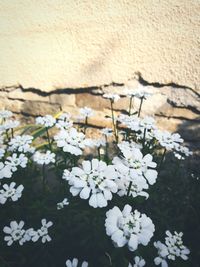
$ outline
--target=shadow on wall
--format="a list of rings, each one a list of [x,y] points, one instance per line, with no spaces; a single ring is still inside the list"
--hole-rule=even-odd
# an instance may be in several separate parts
[[[200,158],[200,117],[198,117],[196,121],[185,121],[181,124],[179,126],[177,130],[177,132],[179,132],[185,141],[190,150],[193,151],[193,155],[191,156],[189,161],[190,169],[196,173],[197,173],[198,177],[200,174],[199,168]]]

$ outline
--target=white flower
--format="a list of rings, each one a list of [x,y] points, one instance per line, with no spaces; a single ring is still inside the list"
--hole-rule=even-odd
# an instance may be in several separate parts
[[[107,206],[107,201],[112,199],[112,193],[117,193],[117,186],[115,182],[117,175],[113,166],[111,165],[107,165],[105,162],[94,159],[91,161],[82,161],[82,168],[76,167],[72,168],[71,174],[68,178],[69,186],[71,184],[70,191],[74,197],[80,194],[80,198],[85,199],[89,199],[89,205],[95,208],[99,207],[101,208]]]
[[[32,144],[33,137],[29,135],[18,135],[11,139],[9,143],[9,147],[8,150],[11,151],[16,151],[25,153],[30,152],[28,153],[33,153],[35,149],[35,148],[30,146],[31,142]]]
[[[81,132],[79,132],[75,129],[77,128],[71,128],[67,131],[68,130],[61,130],[54,138],[56,142],[58,147],[62,147],[63,151],[66,152],[70,153],[77,156],[82,155],[83,151],[84,148],[89,144],[89,140],[85,139],[85,135]]]
[[[49,243],[52,240],[48,233],[48,228],[52,226],[54,224],[51,221],[47,222],[46,219],[42,219],[41,221],[42,225],[41,228],[36,231],[35,231],[31,234],[32,236],[32,241],[34,242],[38,241],[39,238],[41,238],[42,243],[44,243],[48,241]]]
[[[2,119],[6,119],[12,117],[13,113],[11,111],[5,110],[1,110],[0,113],[0,118]]]
[[[122,141],[122,142],[118,144],[118,146],[122,153],[126,153],[127,149],[129,151],[134,151],[135,148],[140,149],[142,149],[142,145],[134,142]]]
[[[72,180],[70,179],[74,179],[74,175],[68,170],[65,169],[63,173],[62,179],[63,179],[67,181]]]
[[[187,157],[194,154],[193,153],[193,152],[188,149],[187,147],[181,145],[177,146],[179,145],[175,146],[175,151],[173,152],[176,158],[177,157],[179,159],[185,159],[185,157]]]
[[[56,124],[56,127],[60,129],[68,129],[72,127],[73,125],[73,121],[70,120],[71,116],[69,113],[64,113],[60,115],[58,120]]]
[[[158,250],[158,257],[155,258],[154,261],[156,265],[162,264],[161,265],[161,267],[168,267],[167,261],[168,260],[166,259],[175,261],[176,257],[179,257],[183,259],[183,260],[187,260],[188,259],[188,255],[190,252],[190,250],[186,247],[183,244],[182,238],[183,234],[182,232],[178,233],[175,231],[172,235],[170,231],[166,231],[166,235],[167,235],[165,239],[165,244],[164,244],[159,241],[155,242],[154,245]]]
[[[128,128],[132,130],[132,131],[136,131],[136,132],[140,130],[141,126],[140,128],[140,119],[137,117],[133,115],[129,116],[124,114],[120,114],[117,119],[120,122]]]
[[[144,117],[143,119],[141,119],[139,124],[140,126],[140,130],[144,131],[142,130],[144,129],[151,130],[156,128],[155,125],[155,119],[153,117],[148,116]]]
[[[20,245],[23,245],[24,242],[23,237],[25,230],[23,229],[24,223],[25,222],[21,221],[18,223],[15,221],[11,221],[10,223],[10,227],[6,226],[3,228],[3,232],[7,234],[9,234],[4,237],[4,239],[7,243],[8,246],[11,246],[13,243],[18,241]]]
[[[42,165],[44,164],[47,165],[51,163],[55,163],[55,155],[56,157],[55,153],[52,153],[52,152],[48,150],[44,153],[42,153],[38,151],[35,152],[33,156],[33,162],[34,160],[37,164]]]
[[[175,149],[180,146],[180,144],[184,141],[178,133],[171,133],[167,131],[162,131],[158,130],[154,132],[155,138],[159,141],[160,145],[167,149],[167,150],[171,150]]]
[[[69,267],[77,267],[78,265],[78,260],[79,259],[75,258],[71,261],[72,260],[67,260],[66,262],[66,266]],[[83,261],[80,267],[88,267],[88,263],[89,262]]]
[[[27,167],[28,159],[24,154],[20,154],[19,156],[15,153],[13,153],[12,156],[7,157],[6,162],[5,160],[5,165],[9,166],[12,172],[13,172],[17,171],[17,167],[20,166],[23,168]]]
[[[12,174],[10,166],[6,165],[4,165],[1,161],[0,163],[0,179],[7,178],[11,178],[12,176]]]
[[[168,250],[166,246],[159,241],[155,242],[154,241],[154,245],[158,250],[158,258],[157,256],[154,260],[155,265],[160,265],[161,263],[161,267],[168,267],[168,262],[167,264],[166,258],[168,254]]]
[[[21,199],[23,188],[24,190],[24,186],[23,185],[19,185],[19,186],[15,188],[16,184],[15,182],[12,182],[10,185],[6,184],[3,185],[3,189],[0,189],[0,204],[5,204],[6,202],[9,198],[13,201],[17,201],[20,197]]]
[[[36,124],[41,125],[42,125],[47,128],[54,126],[55,122],[56,124],[56,120],[53,116],[49,115],[46,115],[42,117],[42,116],[37,117],[36,120]]]
[[[140,99],[146,99],[151,96],[152,96],[152,93],[147,92],[143,90],[142,91],[138,90],[135,92],[135,97],[139,98]]]
[[[110,128],[104,128],[100,130],[101,133],[107,137],[109,137],[113,135],[113,130]]]
[[[83,107],[85,108],[80,108],[81,119],[89,118],[89,117],[93,116],[93,110],[92,109],[88,107]]]
[[[2,159],[3,158],[5,153],[5,149],[1,148],[0,149],[0,159]]]
[[[125,168],[127,167],[133,170],[134,170],[135,174],[137,174],[140,176],[144,176],[150,185],[153,185],[156,181],[157,175],[157,171],[152,169],[158,165],[156,163],[152,161],[153,159],[152,155],[148,154],[147,153],[144,157],[140,149],[136,148],[131,148],[130,150],[128,149],[126,150],[122,149],[122,153],[124,157],[121,159],[117,157],[116,156],[113,160],[113,164],[117,166],[117,170],[118,169],[120,165],[120,168]],[[131,176],[129,178],[131,181]]]
[[[9,120],[5,121],[3,125],[0,126],[0,131],[4,131],[18,127],[20,124],[20,122],[16,120]]]
[[[3,145],[4,147],[4,134],[3,136],[4,132],[2,131],[0,131],[0,145]]]
[[[183,244],[182,238],[183,234],[182,232],[178,233],[175,230],[174,234],[171,234],[170,231],[166,231],[167,238],[166,236],[165,241],[165,243],[168,248],[169,253],[168,258],[169,259],[175,260],[175,257],[180,257],[184,260],[187,260],[188,258],[188,256],[187,256],[190,252],[188,248],[186,248]]]
[[[106,214],[105,226],[107,235],[110,236],[113,242],[116,247],[122,247],[127,244],[130,251],[134,251],[137,250],[139,244],[146,246],[149,242],[152,237],[155,230],[154,224],[153,224],[151,219],[144,214],[142,214],[136,210],[132,211],[131,205],[126,205],[122,211],[116,206],[108,211]]]
[[[64,208],[64,206],[69,205],[69,202],[67,198],[64,198],[62,202],[57,203],[57,209],[59,210]]]
[[[134,259],[134,261],[133,266],[130,262],[128,266],[129,267],[141,267],[145,266],[146,262],[145,261],[142,257],[136,256]]]
[[[104,94],[103,97],[104,98],[109,99],[113,102],[117,102],[120,98],[121,97],[117,94],[113,94],[109,93],[108,94]]]
[[[116,183],[118,187],[118,195],[121,196],[127,195],[128,189],[129,191],[129,195],[133,196],[131,197],[143,196],[147,198],[149,197],[149,194],[143,190],[145,190],[149,188],[145,178],[143,176],[139,176],[132,170],[128,168],[121,168],[121,166],[117,166],[116,164],[116,170],[118,174],[118,178],[116,181]],[[130,178],[131,176],[131,180]]]
[[[22,238],[22,242],[24,243],[28,241],[31,241],[32,238],[35,234],[35,232],[33,228],[28,228],[30,229],[25,230],[25,232]]]

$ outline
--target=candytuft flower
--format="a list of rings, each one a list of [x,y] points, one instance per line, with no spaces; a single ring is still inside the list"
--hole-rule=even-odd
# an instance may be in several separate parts
[[[56,157],[55,153],[52,153],[52,152],[48,150],[44,153],[42,153],[38,151],[35,152],[33,156],[33,162],[34,160],[37,164],[41,165],[45,165],[43,164],[47,165],[51,163],[55,163],[55,155]]]
[[[173,235],[170,231],[166,231],[166,233],[165,244],[161,243],[160,241],[154,242],[154,246],[157,248],[158,252],[158,258],[157,256],[154,260],[154,262],[156,265],[160,265],[161,263],[161,267],[165,266],[167,267],[168,266],[167,259],[175,261],[176,257],[179,257],[183,259],[183,260],[187,260],[188,259],[188,255],[190,252],[190,250],[186,247],[183,244],[182,238],[183,234],[182,232],[178,233],[175,231]]]
[[[60,115],[56,124],[56,127],[60,129],[68,129],[72,127],[73,126],[73,122],[74,121],[70,120],[71,116],[69,113],[64,113]]]
[[[40,116],[36,118],[36,124],[41,125],[42,125],[47,128],[54,126],[55,122],[56,124],[56,120],[53,116],[49,115],[45,115],[47,116]]]
[[[117,102],[120,98],[121,97],[117,94],[113,94],[109,93],[108,94],[104,94],[103,97],[104,98],[108,99],[113,102]]]
[[[79,262],[77,258],[75,258],[71,261],[72,260],[67,260],[66,262],[66,266],[69,267],[77,267]],[[88,262],[85,261],[84,260],[80,266],[81,267],[88,267]]]
[[[93,116],[93,110],[92,109],[88,107],[83,107],[85,108],[80,108],[80,112],[81,118],[82,119],[88,118]]]
[[[8,144],[9,145],[8,149],[9,151],[13,151],[25,153],[34,153],[35,149],[35,148],[30,146],[31,142],[32,144],[33,136],[27,135],[18,135],[13,138],[12,138]]]
[[[113,163],[116,167],[117,169],[122,168],[124,168],[123,169],[127,167],[132,170],[132,174],[135,173],[135,175],[143,176],[151,186],[152,185],[156,182],[157,175],[157,171],[153,169],[158,165],[154,161],[153,163],[153,159],[152,155],[148,154],[147,153],[144,157],[143,155],[139,148],[130,147],[132,148],[130,149],[129,150],[127,145],[127,149],[122,148],[121,153],[122,151],[123,156],[122,158],[116,157],[113,159]],[[129,177],[130,181],[131,179],[131,174]]]
[[[12,176],[12,172],[10,166],[6,165],[5,166],[3,162],[0,162],[0,179],[7,178],[11,178]]]
[[[86,136],[81,132],[79,132],[75,129],[77,128],[71,128],[68,130],[61,130],[54,138],[57,144],[57,146],[62,148],[64,152],[68,152],[69,153],[77,156],[82,155],[83,151],[83,150],[86,146],[90,144],[90,141],[84,137]]]
[[[66,177],[70,186],[70,191],[74,197],[80,194],[80,198],[85,199],[89,199],[89,205],[95,208],[99,207],[101,208],[107,206],[107,202],[112,199],[112,193],[117,193],[117,186],[115,180],[117,177],[114,167],[111,165],[107,165],[105,162],[94,159],[91,161],[82,161],[82,168],[76,167],[72,168],[71,174]]]
[[[149,242],[152,237],[155,230],[154,224],[153,224],[151,219],[144,214],[142,214],[136,210],[133,212],[131,206],[127,204],[122,211],[116,206],[108,211],[106,214],[105,226],[107,235],[110,236],[113,242],[116,247],[122,247],[127,244],[130,251],[134,251],[137,250],[139,244],[146,246]]]
[[[34,242],[38,241],[39,238],[41,238],[42,243],[49,242],[52,240],[48,233],[48,228],[52,226],[53,224],[50,220],[48,223],[46,219],[42,219],[41,221],[42,225],[41,228],[36,231],[35,230],[32,234],[32,241]]]
[[[137,256],[135,257],[134,258],[134,263],[133,264],[129,263],[128,267],[141,267],[145,266],[146,262],[145,261],[142,257]]]
[[[5,163],[5,165],[9,166],[10,170],[13,172],[17,171],[17,167],[19,166],[23,168],[25,168],[26,167],[28,162],[28,158],[23,154],[19,154],[19,156],[15,153],[13,153],[12,156],[7,157]]]
[[[6,119],[12,117],[13,113],[11,111],[7,110],[1,110],[0,113],[0,118],[2,119]]]
[[[20,122],[16,120],[7,120],[1,125],[0,126],[0,131],[4,131],[15,128],[19,126]]]
[[[23,185],[19,185],[19,186],[15,188],[16,184],[15,182],[12,182],[10,185],[6,184],[3,185],[3,189],[0,189],[0,202],[1,204],[5,204],[7,200],[11,199],[13,201],[17,201],[20,197],[21,199],[23,188],[24,190],[24,186]]]
[[[63,209],[65,205],[66,206],[69,205],[69,202],[67,198],[64,198],[62,202],[57,203],[57,210]]]
[[[3,232],[7,234],[9,234],[4,237],[4,239],[7,243],[8,246],[11,246],[13,243],[18,241],[20,245],[23,245],[24,241],[23,238],[23,234],[24,236],[25,230],[23,229],[24,223],[24,221],[20,221],[18,224],[16,221],[11,221],[10,223],[10,227],[6,226],[3,228]]]

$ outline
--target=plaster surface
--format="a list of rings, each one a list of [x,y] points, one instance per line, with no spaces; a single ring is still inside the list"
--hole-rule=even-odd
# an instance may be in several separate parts
[[[133,79],[136,72],[140,72],[144,78],[150,82],[168,83],[172,82],[190,87],[198,91],[200,82],[200,69],[199,65],[200,47],[200,0],[82,0],[4,0],[0,0],[0,87],[20,84],[25,88],[38,88],[44,91],[49,91],[59,88],[74,88],[104,85],[113,82],[126,83],[129,79]]]

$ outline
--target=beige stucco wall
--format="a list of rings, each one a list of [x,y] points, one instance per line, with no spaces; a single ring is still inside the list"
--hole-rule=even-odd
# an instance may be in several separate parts
[[[55,89],[68,87],[72,88],[93,86],[97,86],[114,82],[124,83],[133,78],[135,73],[139,71],[146,80],[150,82],[168,83],[172,82],[198,90],[200,82],[200,69],[199,65],[200,47],[200,0],[194,0],[59,0],[0,0],[0,87],[20,84],[25,88],[32,87],[47,91]]]

